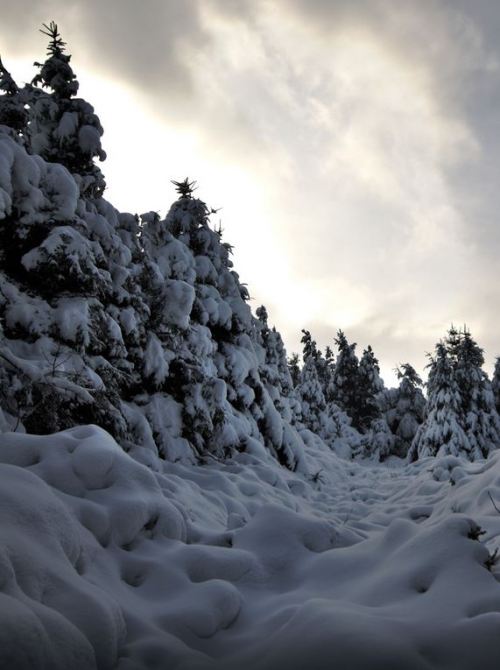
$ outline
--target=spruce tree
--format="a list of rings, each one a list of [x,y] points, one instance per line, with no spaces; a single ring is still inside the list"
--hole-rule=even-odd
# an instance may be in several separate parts
[[[474,340],[468,330],[465,327],[458,337],[454,337],[454,343],[450,355],[454,357],[455,375],[462,399],[462,425],[470,442],[472,459],[486,457],[493,449],[500,447],[500,418],[496,410],[494,397],[490,382],[482,367],[484,363],[483,351]]]
[[[300,375],[299,383],[296,388],[296,393],[301,403],[302,409],[302,420],[305,426],[313,432],[319,433],[321,425],[321,415],[326,408],[326,404],[321,383],[318,374],[317,364],[319,357],[319,352],[315,341],[313,340],[310,332],[306,330],[302,330],[303,335],[301,339],[303,346],[303,365]]]
[[[421,378],[409,363],[403,363],[395,370],[399,383],[398,388],[385,391],[383,395],[383,403],[386,420],[395,438],[395,454],[404,458],[407,454],[412,442],[419,427],[423,423],[426,402],[422,390],[423,383]]]
[[[491,384],[495,402],[495,406],[497,410],[497,413],[500,413],[500,357],[497,357],[495,362],[494,371]]]
[[[0,125],[4,125],[12,129],[17,134],[21,134],[25,132],[28,119],[28,114],[25,107],[26,99],[26,95],[17,85],[10,73],[6,68],[0,57],[0,90],[2,93],[0,96]]]
[[[300,381],[296,389],[297,395],[301,401],[302,409],[302,420],[305,426],[313,432],[319,433],[321,425],[321,414],[325,409],[326,405],[320,382],[319,381],[314,359],[311,357],[307,357],[304,362],[301,372]]]
[[[425,420],[414,439],[410,452],[410,458],[414,459],[422,455],[450,453],[463,456],[470,460],[486,457],[500,445],[500,418],[496,409],[494,395],[490,381],[482,368],[484,361],[483,351],[474,340],[467,328],[457,329],[452,325],[443,343],[438,346],[436,357],[431,362],[431,373],[428,384],[429,396]]]
[[[462,399],[456,378],[454,367],[445,343],[441,342],[436,345],[434,356],[430,356],[429,371],[429,376],[427,384],[428,396],[424,421],[417,431],[408,454],[408,459],[412,461],[429,456],[446,455],[465,456],[470,459],[472,455],[471,445],[462,426]]]
[[[288,360],[288,366],[291,377],[293,388],[297,387],[300,379],[300,372],[299,357],[297,353],[293,353]]]
[[[325,349],[325,358],[327,365],[332,370],[335,364],[335,358],[334,353],[330,346],[327,345]]]
[[[332,401],[336,403],[352,420],[355,428],[359,428],[358,405],[358,372],[359,362],[355,353],[356,343],[350,344],[343,332],[340,329],[335,340],[338,350],[335,368],[332,377],[329,395]]]
[[[364,351],[360,361],[357,374],[358,388],[356,414],[356,420],[359,427],[363,432],[367,431],[371,426],[374,420],[380,418],[381,414],[377,400],[377,396],[382,392],[384,387],[380,375],[380,370],[378,362],[370,345]]]
[[[369,345],[364,352],[359,364],[358,373],[358,401],[357,410],[358,424],[361,432],[365,434],[364,443],[364,455],[375,457],[381,461],[388,457],[393,452],[394,438],[381,410],[381,400],[384,390],[384,385],[380,375],[380,367],[372,349]]]
[[[261,375],[272,385],[278,389],[280,395],[289,396],[294,385],[288,366],[284,344],[280,334],[274,326],[270,328],[268,322],[268,314],[264,304],[255,310],[260,329],[262,346],[265,352],[265,359],[264,364],[261,368]]]
[[[41,32],[49,38],[46,61],[34,64],[41,70],[33,79],[31,88],[29,138],[32,152],[42,156],[46,161],[61,163],[75,176],[82,192],[98,197],[103,193],[105,186],[104,176],[94,162],[95,157],[102,161],[107,157],[101,146],[102,126],[91,105],[84,100],[75,97],[78,91],[79,84],[70,64],[71,56],[66,53],[66,44],[62,39],[56,23],[52,22],[48,25],[44,24]]]
[[[310,331],[304,329],[300,332],[302,332],[301,342],[303,345],[303,352],[302,356],[304,361],[309,358],[312,358],[315,362],[319,355],[319,351],[315,340],[313,340]]]

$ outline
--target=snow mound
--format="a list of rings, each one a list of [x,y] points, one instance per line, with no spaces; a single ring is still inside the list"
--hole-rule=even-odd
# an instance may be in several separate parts
[[[46,437],[5,433],[0,437],[0,667],[18,670],[84,668],[131,670],[155,668],[362,668],[449,669],[496,668],[500,651],[500,592],[492,554],[500,534],[500,456],[472,465],[456,458],[428,459],[409,466],[375,467],[342,461],[312,441],[305,456],[326,471],[321,481],[291,472],[247,454],[205,467],[153,461],[147,466],[128,455],[103,429],[86,425]]]

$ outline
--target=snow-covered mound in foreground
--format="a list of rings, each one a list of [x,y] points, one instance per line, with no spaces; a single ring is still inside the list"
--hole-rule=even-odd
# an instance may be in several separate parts
[[[143,464],[127,455],[104,430],[88,425],[49,436],[3,434],[0,439],[0,667],[12,670],[102,669],[285,668],[454,669],[497,668],[500,655],[500,589],[491,555],[500,534],[500,516],[492,501],[500,501],[500,454],[474,466],[453,458],[429,459],[407,467],[371,467],[342,461],[316,441],[309,443],[305,457],[323,471],[309,479],[243,453],[226,463],[200,467],[156,461]]]

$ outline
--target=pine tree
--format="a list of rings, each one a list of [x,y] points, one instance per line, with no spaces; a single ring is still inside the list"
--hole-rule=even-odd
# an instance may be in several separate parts
[[[154,211],[142,216],[141,241],[145,256],[144,293],[150,296],[150,319],[146,329],[159,340],[163,356],[159,356],[159,347],[152,345],[147,367],[151,380],[161,379],[153,401],[147,401],[147,416],[155,430],[155,441],[165,440],[161,447],[168,459],[172,457],[172,448],[167,431],[162,428],[163,416],[171,412],[172,398],[181,415],[181,436],[191,444],[199,458],[208,453],[220,459],[257,439],[283,464],[293,469],[298,463],[297,445],[301,441],[291,427],[294,416],[291,382],[286,361],[286,354],[279,332],[269,326],[266,308],[258,308],[258,317],[254,318],[247,303],[248,295],[233,268],[229,246],[221,242],[220,234],[209,226],[209,209],[202,201],[192,197],[190,180],[175,183],[179,197],[163,221]]]
[[[455,369],[455,375],[462,399],[462,425],[470,442],[472,459],[486,457],[494,449],[500,447],[500,418],[497,413],[491,383],[482,368],[484,361],[483,351],[474,340],[468,330],[464,328],[462,332],[453,338],[453,345],[449,349]]]
[[[176,191],[179,195],[179,199],[192,199],[194,190],[196,190],[196,181],[191,181],[186,177],[183,181],[179,181],[171,180],[171,183],[176,187]]]
[[[358,369],[358,396],[357,413],[359,429],[365,434],[364,443],[364,453],[368,456],[374,456],[381,462],[393,452],[394,444],[394,438],[381,410],[381,400],[384,390],[384,385],[380,375],[380,370],[377,359],[374,354],[372,349],[370,345],[364,351]]]
[[[423,385],[422,380],[415,370],[408,362],[399,366],[396,370],[396,374],[399,381],[399,387],[384,392],[382,402],[386,420],[395,438],[395,454],[404,458],[407,454],[412,442],[419,427],[423,423],[426,402],[421,389]]]
[[[335,402],[352,420],[355,428],[359,428],[358,415],[358,372],[359,362],[355,353],[356,343],[350,344],[343,332],[339,329],[335,342],[338,348],[337,358],[329,393],[332,402]]]
[[[484,360],[483,352],[466,328],[459,330],[452,325],[443,343],[438,346],[436,357],[431,362],[431,373],[428,384],[429,396],[425,420],[414,439],[410,452],[410,458],[414,459],[422,455],[450,453],[463,456],[470,460],[486,457],[500,445],[500,418],[496,409],[492,386],[482,367]]]
[[[357,423],[362,431],[364,432],[370,428],[374,420],[380,418],[381,414],[377,400],[377,396],[382,392],[384,387],[380,375],[380,370],[378,362],[370,345],[364,351],[359,364],[357,377],[358,383],[358,388],[356,414]]]
[[[256,315],[259,322],[262,343],[265,353],[265,361],[263,366],[261,366],[261,374],[266,380],[270,384],[278,389],[280,395],[287,396],[290,394],[293,387],[293,381],[288,366],[284,344],[280,334],[273,325],[271,329],[268,324],[268,314],[264,304],[256,309]]]
[[[321,424],[321,414],[325,409],[326,405],[320,382],[319,381],[314,359],[311,357],[306,357],[301,373],[300,380],[296,390],[302,406],[302,419],[305,426],[313,432],[319,433]]]
[[[79,84],[70,64],[71,56],[65,53],[66,44],[62,39],[56,23],[52,22],[48,25],[44,24],[41,32],[50,39],[47,53],[48,57],[44,63],[34,63],[41,70],[33,79],[31,88],[29,138],[32,152],[42,156],[46,161],[61,163],[75,176],[82,192],[98,197],[103,193],[105,186],[104,176],[94,162],[94,158],[104,161],[106,155],[101,146],[102,126],[91,105],[83,99],[74,97],[78,93]]]
[[[296,388],[296,393],[301,403],[302,409],[302,420],[305,426],[313,432],[319,433],[321,425],[321,415],[326,408],[326,404],[321,383],[318,374],[317,364],[319,356],[319,352],[310,332],[306,330],[302,330],[303,335],[301,339],[303,346],[303,365],[300,375],[299,383]]]
[[[300,374],[299,357],[297,353],[293,353],[288,360],[288,366],[292,381],[292,384],[294,388],[298,385],[300,378]]]
[[[12,129],[18,134],[25,132],[28,119],[28,115],[25,108],[26,96],[24,92],[20,90],[13,78],[0,59],[0,91],[2,91],[2,95],[0,95],[0,125],[4,125]]]
[[[472,449],[466,434],[461,424],[462,412],[462,400],[452,361],[448,353],[447,346],[441,342],[436,345],[435,355],[430,357],[428,383],[427,381],[428,397],[424,422],[418,429],[408,454],[408,460],[413,461],[423,457],[440,455],[472,456]]]
[[[327,365],[332,370],[335,364],[335,358],[333,350],[327,345],[325,349],[325,358]]]
[[[303,345],[303,357],[304,363],[306,359],[311,358],[316,361],[319,355],[319,353],[316,342],[312,338],[310,331],[303,329],[302,334],[301,342]]]
[[[494,371],[492,379],[492,391],[494,396],[496,409],[497,409],[497,413],[500,413],[500,357],[497,357],[495,363]]]

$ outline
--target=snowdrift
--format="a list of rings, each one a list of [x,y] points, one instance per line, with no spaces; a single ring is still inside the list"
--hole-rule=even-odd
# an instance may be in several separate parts
[[[314,668],[497,669],[500,656],[500,592],[493,555],[500,533],[500,516],[492,502],[500,501],[500,454],[472,465],[455,458],[428,459],[409,466],[379,467],[342,461],[312,437],[305,454],[310,470],[325,468],[321,480],[282,469],[271,456],[240,454],[223,464],[196,466],[161,461],[144,448],[145,459],[130,457],[103,429],[86,425],[49,436],[2,434],[0,441],[0,667],[14,670],[103,669]]]

